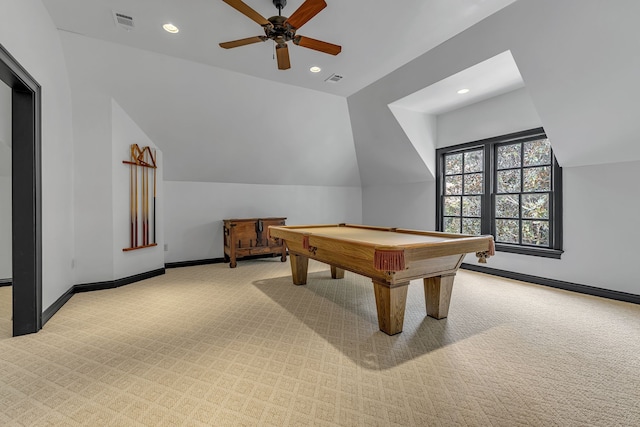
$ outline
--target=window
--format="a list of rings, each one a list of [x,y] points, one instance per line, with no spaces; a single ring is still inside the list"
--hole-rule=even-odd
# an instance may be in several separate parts
[[[472,150],[444,155],[445,160],[444,223],[444,230],[449,232],[481,235],[481,217],[482,195],[484,191],[484,166],[482,149],[472,149]]]
[[[562,252],[561,170],[556,161],[549,141],[541,128],[437,150],[437,185],[438,189],[437,212],[438,229],[447,232],[477,235],[490,234],[494,236],[497,250],[532,255],[559,258]]]

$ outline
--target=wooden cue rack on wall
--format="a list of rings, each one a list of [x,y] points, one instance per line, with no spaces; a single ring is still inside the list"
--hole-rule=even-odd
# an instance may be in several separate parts
[[[130,160],[123,160],[123,163],[130,165],[130,246],[122,251],[129,251],[157,246],[156,231],[156,200],[157,194],[156,151],[147,146],[141,149],[137,144],[132,144],[130,148]]]

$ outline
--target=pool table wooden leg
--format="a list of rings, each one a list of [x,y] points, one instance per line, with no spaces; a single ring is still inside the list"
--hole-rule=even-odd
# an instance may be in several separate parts
[[[377,308],[379,329],[389,335],[394,335],[402,332],[403,327],[406,299],[409,282],[401,283],[391,287],[385,282],[380,282],[373,280]]]
[[[339,268],[332,265],[330,266],[331,270],[331,277],[334,279],[340,279],[344,278],[345,271],[344,270],[344,269]]]
[[[308,261],[308,257],[302,256],[294,253],[290,253],[290,262],[292,274],[293,283],[296,285],[304,285],[307,283]]]
[[[438,319],[447,318],[449,308],[455,274],[452,275],[438,276],[423,279],[425,295],[426,311],[428,316]]]

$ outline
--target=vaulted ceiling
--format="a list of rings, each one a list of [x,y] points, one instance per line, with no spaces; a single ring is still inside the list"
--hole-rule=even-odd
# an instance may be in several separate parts
[[[221,0],[176,0],[159,2],[152,0],[43,0],[60,32],[71,80],[76,118],[87,113],[83,106],[92,91],[112,97],[165,153],[165,178],[169,180],[277,184],[362,186],[346,97],[513,1],[509,0],[429,0],[413,0],[391,4],[368,0],[344,2],[332,1],[297,33],[342,45],[342,53],[336,57],[290,44],[291,70],[277,70],[271,41],[229,50],[221,49],[217,43],[259,34],[262,30],[257,24]],[[246,4],[267,17],[277,12],[270,0],[247,0]],[[114,11],[132,17],[134,28],[127,31],[118,26],[113,16]],[[289,0],[283,15],[296,10],[304,0]],[[178,34],[169,34],[161,28],[168,21],[181,28]],[[340,83],[328,83],[323,80],[332,73],[344,75]],[[309,72],[310,65],[320,65],[324,70],[317,74]]]
[[[261,27],[220,0],[43,0],[61,34],[77,109],[87,88],[113,98],[165,153],[167,180],[316,185],[369,185],[433,180],[433,172],[424,154],[437,147],[437,141],[416,144],[399,123],[391,108],[404,108],[415,122],[432,120],[435,115],[458,108],[475,98],[458,98],[450,89],[453,75],[478,81],[473,69],[499,83],[475,101],[524,85],[563,167],[640,159],[639,128],[635,106],[640,90],[635,81],[640,72],[640,32],[634,18],[640,15],[640,3],[635,0],[598,1],[594,0],[413,0],[384,3],[380,0],[328,1],[328,6],[300,29],[299,34],[342,45],[342,53],[334,56],[290,45],[291,70],[277,71],[272,41],[224,50],[217,43],[261,34]],[[478,66],[509,52],[521,81],[499,78],[497,71]],[[271,0],[246,0],[262,17],[277,14]],[[136,28],[127,32],[114,24],[113,11],[133,16]],[[181,28],[178,34],[165,33],[160,25],[170,21]],[[304,1],[290,0],[282,14],[291,14]],[[323,81],[334,72],[344,77],[338,84]],[[313,64],[323,68],[317,75],[308,70]]]
[[[340,45],[343,51],[335,57],[288,43],[292,68],[285,71],[278,71],[274,57],[274,44],[270,41],[226,50],[219,47],[218,43],[265,34],[259,25],[220,0],[42,0],[58,28],[98,39],[151,51],[274,81],[345,96],[350,95],[516,0],[407,0],[392,2],[380,0],[327,0],[327,6],[301,28],[298,34]],[[279,14],[271,0],[244,0],[245,4],[266,18]],[[133,17],[134,28],[129,32],[114,24],[113,11]],[[289,0],[281,13],[288,17],[303,4],[303,0]],[[179,34],[168,34],[161,26],[169,21],[179,28]],[[344,77],[339,83],[328,83],[323,80],[335,73]],[[315,75],[308,70],[312,66],[320,66],[323,70]]]
[[[452,38],[348,98],[356,149],[363,183],[418,182],[424,175],[424,163],[418,160],[419,154],[402,156],[404,173],[395,165],[386,167],[389,158],[396,158],[402,151],[409,153],[413,146],[387,106],[509,50],[514,59],[532,102],[552,144],[556,156],[561,166],[569,167],[640,160],[638,138],[640,123],[636,118],[640,87],[636,83],[640,70],[640,56],[632,53],[640,49],[640,29],[635,19],[640,13],[640,2],[629,0],[606,2],[591,0],[519,0]],[[477,138],[495,136],[490,133]],[[386,173],[374,173],[381,169]]]

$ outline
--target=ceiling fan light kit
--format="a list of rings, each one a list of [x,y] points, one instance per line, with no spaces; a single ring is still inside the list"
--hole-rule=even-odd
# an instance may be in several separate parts
[[[341,46],[295,34],[297,30],[327,6],[325,0],[307,0],[288,18],[281,15],[282,9],[287,5],[287,0],[272,0],[279,14],[266,19],[241,0],[222,0],[226,3],[263,27],[265,35],[252,37],[228,42],[220,43],[220,47],[228,49],[273,39],[275,46],[278,69],[285,70],[290,68],[290,62],[287,42],[291,41],[299,46],[337,56],[341,51]]]

